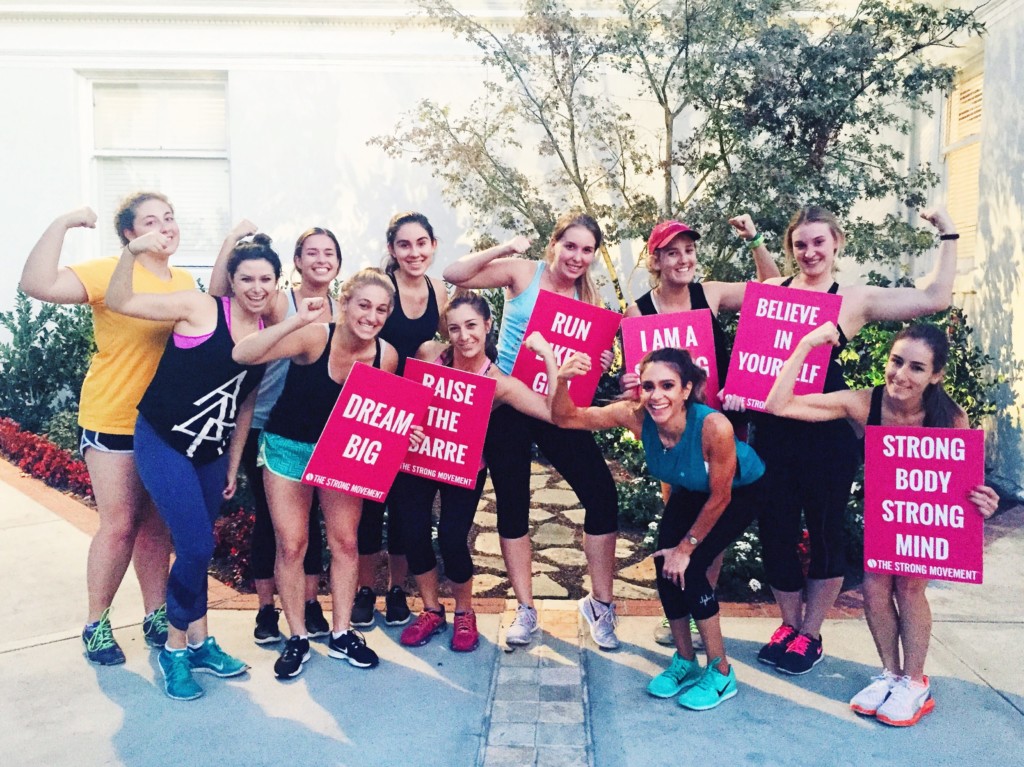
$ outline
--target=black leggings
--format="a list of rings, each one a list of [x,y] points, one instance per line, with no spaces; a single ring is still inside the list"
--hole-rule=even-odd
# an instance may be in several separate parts
[[[460,487],[400,472],[392,488],[390,511],[394,515],[393,527],[402,529],[402,539],[407,545],[407,553],[410,571],[415,575],[421,575],[434,569],[437,563],[432,542],[431,528],[434,497],[440,492],[441,508],[438,526],[438,544],[444,564],[445,575],[452,583],[461,584],[468,582],[473,574],[473,565],[468,542],[468,537],[482,492],[487,469],[481,469],[474,488]]]
[[[696,620],[702,620],[715,616],[720,610],[714,591],[707,578],[707,570],[716,557],[738,538],[756,516],[757,502],[762,491],[763,479],[748,486],[733,488],[730,502],[712,529],[694,550],[684,574],[685,588],[681,589],[675,583],[662,577],[663,561],[661,557],[655,558],[658,592],[666,617],[671,620],[692,616]],[[709,493],[697,492],[674,487],[663,514],[658,533],[658,550],[677,546],[692,526],[709,497]]]
[[[858,465],[862,458],[862,445],[846,421],[807,423],[762,416],[756,425],[755,448],[765,461],[765,501],[760,512],[759,527],[766,573],[770,585],[778,591],[795,592],[803,589],[805,581],[797,548],[802,534],[801,511],[809,534],[810,558],[808,578],[818,580],[843,577],[846,569],[845,544],[845,515]]]
[[[493,411],[487,432],[484,453],[495,490],[499,536],[509,539],[520,538],[529,532],[531,447],[534,443],[572,488],[585,510],[584,530],[589,536],[616,533],[618,509],[615,484],[602,454],[591,433],[586,431],[563,429],[523,414],[509,406],[502,406]]]
[[[257,467],[258,444],[262,430],[251,428],[242,455],[242,467],[248,479],[254,502],[254,521],[251,540],[251,565],[254,579],[264,580],[273,578],[276,555],[276,541],[265,490],[263,470]],[[309,516],[309,541],[304,560],[304,572],[308,575],[321,575],[323,570],[321,524],[319,504],[314,494]]]
[[[388,509],[388,532],[387,549],[390,555],[397,556],[405,556],[405,549],[400,526],[394,523],[393,518],[394,484],[384,502],[363,500],[362,512],[357,530],[357,538],[358,552],[361,556],[377,554],[383,550],[385,515],[385,509]]]

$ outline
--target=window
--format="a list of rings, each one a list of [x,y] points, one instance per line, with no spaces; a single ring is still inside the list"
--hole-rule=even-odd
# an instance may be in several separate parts
[[[91,79],[92,133],[91,141],[93,194],[100,222],[100,246],[104,255],[116,253],[121,247],[110,222],[120,201],[134,191],[150,189],[162,192],[172,201],[181,231],[181,241],[173,263],[183,267],[203,267],[211,265],[229,228],[230,202],[226,115],[226,83],[222,80],[197,77],[117,79],[106,77]]]
[[[947,104],[945,153],[947,182],[948,209],[961,236],[958,242],[958,268],[954,291],[957,295],[957,302],[969,309],[974,295],[973,279],[976,266],[979,195],[979,181],[983,92],[983,75],[979,72],[958,78]]]

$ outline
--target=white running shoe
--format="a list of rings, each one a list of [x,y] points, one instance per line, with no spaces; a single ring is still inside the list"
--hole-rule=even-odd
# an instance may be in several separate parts
[[[876,711],[876,718],[883,723],[893,726],[904,727],[914,725],[925,715],[931,712],[934,708],[934,700],[931,695],[928,679],[926,675],[922,683],[915,682],[908,676],[902,676],[894,686],[889,696]]]
[[[855,695],[850,702],[850,707],[854,712],[867,716],[875,716],[878,709],[886,700],[899,680],[897,676],[887,669],[883,669],[881,674],[872,677],[871,683]]]
[[[532,636],[539,628],[537,613],[535,609],[526,605],[519,604],[514,620],[506,631],[505,640],[508,645],[526,645],[530,643]]]
[[[615,634],[617,623],[614,604],[606,606],[596,600],[590,594],[578,601],[578,605],[580,612],[587,621],[591,636],[601,650],[615,650],[621,645]]]

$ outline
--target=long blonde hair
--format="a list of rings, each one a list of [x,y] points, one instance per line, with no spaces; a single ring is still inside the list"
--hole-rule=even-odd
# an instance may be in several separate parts
[[[564,235],[567,230],[575,226],[583,227],[595,237],[595,256],[603,241],[603,234],[599,225],[595,219],[587,214],[577,211],[569,211],[561,216],[557,220],[549,242],[545,250],[544,260],[549,267],[554,263],[555,245]],[[597,306],[603,306],[603,302],[600,297],[596,286],[591,275],[591,267],[576,280],[576,289],[579,295],[579,299],[589,304]]]

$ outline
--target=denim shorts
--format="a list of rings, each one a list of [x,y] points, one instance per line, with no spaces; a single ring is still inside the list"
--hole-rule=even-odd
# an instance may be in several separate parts
[[[296,441],[279,435],[263,431],[260,438],[257,465],[267,469],[276,475],[297,482],[301,482],[316,444]]]

